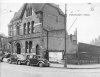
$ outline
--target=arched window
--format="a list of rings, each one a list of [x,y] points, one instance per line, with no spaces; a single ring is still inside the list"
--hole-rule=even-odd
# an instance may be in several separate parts
[[[33,15],[32,14],[32,7],[28,7],[26,10],[26,17]]]
[[[31,33],[34,33],[34,21],[32,21],[31,24]]]
[[[29,34],[31,29],[30,26],[30,22],[28,22],[27,25],[27,33]]]
[[[28,51],[28,42],[26,40],[25,45],[25,53],[29,52]]]
[[[9,26],[9,36],[12,36],[12,30],[13,32],[12,26]]]
[[[40,47],[37,43],[36,48],[36,55],[40,55]]]
[[[16,27],[16,34],[19,35],[20,35],[20,26],[18,24]]]
[[[29,53],[31,53],[32,49],[32,41],[30,41],[29,44]]]
[[[19,54],[21,54],[21,47],[19,43],[16,44],[17,49],[16,53]]]
[[[23,28],[24,33],[25,35],[27,31],[26,24],[26,23],[24,23]]]

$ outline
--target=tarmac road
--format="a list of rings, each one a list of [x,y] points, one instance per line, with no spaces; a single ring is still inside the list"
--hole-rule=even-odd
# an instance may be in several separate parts
[[[14,64],[10,64],[2,62],[0,64],[0,77],[100,77],[100,68],[96,69],[85,69],[87,68],[81,69],[76,69],[74,68],[72,69],[73,68],[69,69],[61,68],[47,67],[41,67],[43,68],[33,66],[19,65]]]

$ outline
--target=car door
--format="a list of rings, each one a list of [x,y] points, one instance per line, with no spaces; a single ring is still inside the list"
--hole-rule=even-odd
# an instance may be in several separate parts
[[[36,65],[38,64],[37,56],[35,54],[33,57],[33,64]]]
[[[15,54],[13,59],[15,63],[16,61],[17,63],[17,56]]]

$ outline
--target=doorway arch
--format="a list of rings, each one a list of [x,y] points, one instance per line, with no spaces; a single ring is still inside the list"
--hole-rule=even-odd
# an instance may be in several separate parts
[[[21,54],[21,47],[20,43],[17,43],[16,45],[17,51],[16,52],[17,54]]]
[[[39,55],[40,53],[40,47],[37,43],[36,48],[36,55]]]

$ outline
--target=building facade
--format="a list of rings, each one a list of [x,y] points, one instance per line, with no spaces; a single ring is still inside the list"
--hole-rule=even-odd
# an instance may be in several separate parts
[[[63,55],[65,47],[64,46],[65,41],[64,39],[65,35],[65,31],[64,26],[65,20],[64,22],[65,17],[64,13],[61,10],[58,5],[53,4],[49,3],[26,3],[18,10],[20,11],[16,12],[14,16],[10,22],[8,26],[9,30],[9,43],[11,46],[12,53],[23,54],[29,54],[33,53],[34,54],[41,55],[45,58],[49,59],[50,54],[53,52],[61,53],[61,59]],[[68,37],[67,35],[66,39]],[[69,50],[68,52],[70,52]]]
[[[9,39],[5,36],[1,34],[0,35],[0,51],[4,52],[9,51],[8,40]]]

